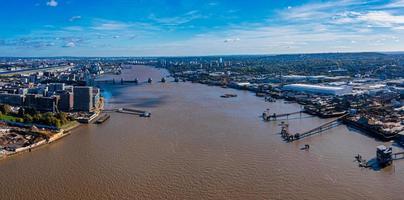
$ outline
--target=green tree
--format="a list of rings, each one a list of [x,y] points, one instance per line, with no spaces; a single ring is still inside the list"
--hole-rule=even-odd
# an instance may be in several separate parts
[[[35,114],[33,118],[33,122],[39,123],[37,122],[42,122],[42,115],[38,113],[39,114]]]
[[[40,121],[42,121],[47,125],[52,125],[53,123],[53,118],[54,118],[52,113],[48,112],[46,113],[41,117],[44,118]]]
[[[0,109],[1,113],[5,114],[6,115],[10,114],[12,111],[11,106],[6,104],[2,104],[1,106],[0,104]]]
[[[59,119],[55,119],[54,123],[52,124],[55,126],[59,128],[62,126],[61,121]]]
[[[63,112],[59,112],[56,116],[56,118],[58,118],[63,126],[65,124],[69,121],[68,118],[67,114]]]
[[[24,114],[23,118],[24,120],[24,122],[29,123],[33,122],[34,121],[34,117],[29,114]]]

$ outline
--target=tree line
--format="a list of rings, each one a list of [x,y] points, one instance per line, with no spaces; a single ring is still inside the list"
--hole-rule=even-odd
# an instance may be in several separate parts
[[[41,113],[36,110],[33,108],[26,108],[20,107],[17,113],[13,111],[11,106],[6,104],[1,104],[0,107],[0,113],[2,117],[3,120],[7,120],[22,123],[33,123],[51,126],[54,126],[58,128],[74,120],[65,113],[63,112],[52,113],[52,112]]]

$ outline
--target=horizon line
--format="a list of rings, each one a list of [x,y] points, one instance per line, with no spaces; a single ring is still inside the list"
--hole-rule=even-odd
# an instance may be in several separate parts
[[[260,53],[254,54],[218,54],[196,55],[187,55],[179,56],[181,55],[175,56],[165,55],[143,56],[67,56],[69,55],[61,56],[1,56],[0,54],[0,58],[178,58],[201,57],[217,57],[246,56],[271,56],[294,55],[304,55],[327,54],[356,54],[367,53],[390,54],[404,54],[404,50],[402,51],[353,51],[331,52],[323,52],[301,53],[290,53],[268,54],[258,54]]]

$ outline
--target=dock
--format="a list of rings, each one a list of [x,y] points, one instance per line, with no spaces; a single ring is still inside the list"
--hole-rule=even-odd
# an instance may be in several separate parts
[[[151,117],[151,113],[147,111],[135,109],[127,108],[119,108],[115,109],[103,110],[103,112],[114,112],[126,114],[137,115],[141,117]]]
[[[301,114],[305,111],[300,111],[287,113],[277,114],[278,113],[269,114],[269,108],[267,111],[263,112],[262,117],[264,121],[276,121],[278,117],[279,118],[285,117],[287,118],[292,115],[295,115],[300,114],[301,117]]]
[[[343,115],[330,121],[320,125],[310,130],[306,131],[302,133],[294,133],[294,134],[289,132],[289,125],[283,121],[280,125],[282,127],[281,131],[281,135],[286,141],[291,142],[320,133],[330,129],[340,124],[340,120],[346,116],[347,115]]]
[[[377,162],[367,161],[362,158],[362,157],[359,153],[355,158],[358,163],[359,163],[359,167],[369,168],[373,168],[378,169],[386,167],[392,165],[394,160],[395,161],[404,159],[404,152],[399,152],[393,153],[393,148],[391,147],[387,147],[384,145],[378,145],[376,149],[376,158],[371,160],[373,160]]]

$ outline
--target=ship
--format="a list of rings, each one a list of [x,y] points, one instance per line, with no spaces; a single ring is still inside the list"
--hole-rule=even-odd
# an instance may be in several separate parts
[[[232,98],[237,97],[237,94],[223,94],[225,95],[221,95],[220,97],[225,98]]]

